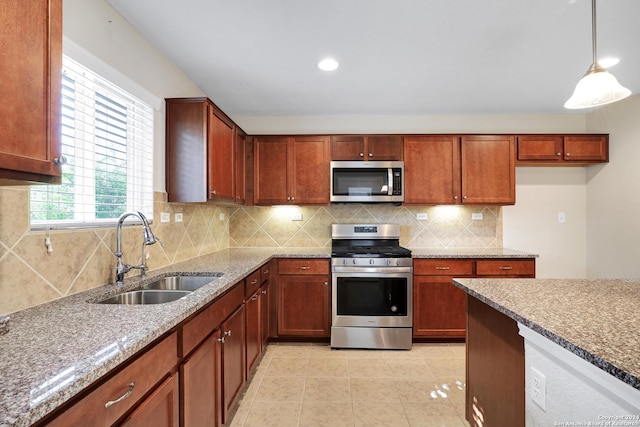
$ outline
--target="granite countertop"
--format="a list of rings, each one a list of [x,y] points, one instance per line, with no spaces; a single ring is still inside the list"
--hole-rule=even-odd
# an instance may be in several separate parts
[[[150,272],[146,279],[135,278],[127,279],[123,291],[134,289],[153,280],[170,274],[221,275],[209,284],[179,300],[160,305],[106,305],[93,303],[115,294],[116,290],[113,284],[103,286],[11,314],[7,333],[0,335],[0,426],[27,426],[33,424],[177,325],[273,257],[297,257],[330,258],[331,248],[298,248],[226,249]],[[445,257],[471,257],[475,258],[536,257],[532,254],[504,249],[442,250],[414,250],[414,258]]]
[[[640,390],[640,358],[637,353],[640,346],[638,301],[640,301],[640,279],[602,279],[592,280],[570,279],[454,279],[454,284],[472,296],[510,317],[610,374],[635,388]]]
[[[459,248],[455,249],[431,248],[421,248],[419,249],[412,249],[412,257],[417,259],[424,258],[502,258],[537,258],[538,255],[516,250],[505,248]]]

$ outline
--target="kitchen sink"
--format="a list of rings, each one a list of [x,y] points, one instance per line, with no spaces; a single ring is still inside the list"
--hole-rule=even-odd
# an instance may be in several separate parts
[[[212,282],[212,281],[221,276],[187,276],[178,275],[174,276],[167,276],[150,283],[142,287],[143,290],[168,290],[191,291],[196,290]]]
[[[177,300],[186,296],[191,293],[191,291],[185,290],[136,290],[115,295],[115,296],[97,302],[100,304],[113,304],[138,305],[161,304]]]

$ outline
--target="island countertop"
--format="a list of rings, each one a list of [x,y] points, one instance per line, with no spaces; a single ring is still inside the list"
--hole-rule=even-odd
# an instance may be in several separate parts
[[[638,356],[640,315],[637,304],[640,300],[640,279],[604,279],[592,280],[570,279],[454,279],[454,285],[493,308],[542,335],[548,339],[635,388],[640,390],[640,360]]]

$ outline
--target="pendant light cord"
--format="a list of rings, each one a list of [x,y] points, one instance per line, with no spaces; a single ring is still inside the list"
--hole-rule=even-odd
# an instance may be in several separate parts
[[[596,26],[596,0],[592,0],[592,42],[593,58],[593,62],[595,66],[597,63],[597,39],[596,35],[597,31]]]

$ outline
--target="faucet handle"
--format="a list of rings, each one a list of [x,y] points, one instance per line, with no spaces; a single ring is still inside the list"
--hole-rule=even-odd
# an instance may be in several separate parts
[[[164,244],[161,239],[156,236],[155,237],[155,241],[160,244],[161,247],[164,248]]]

